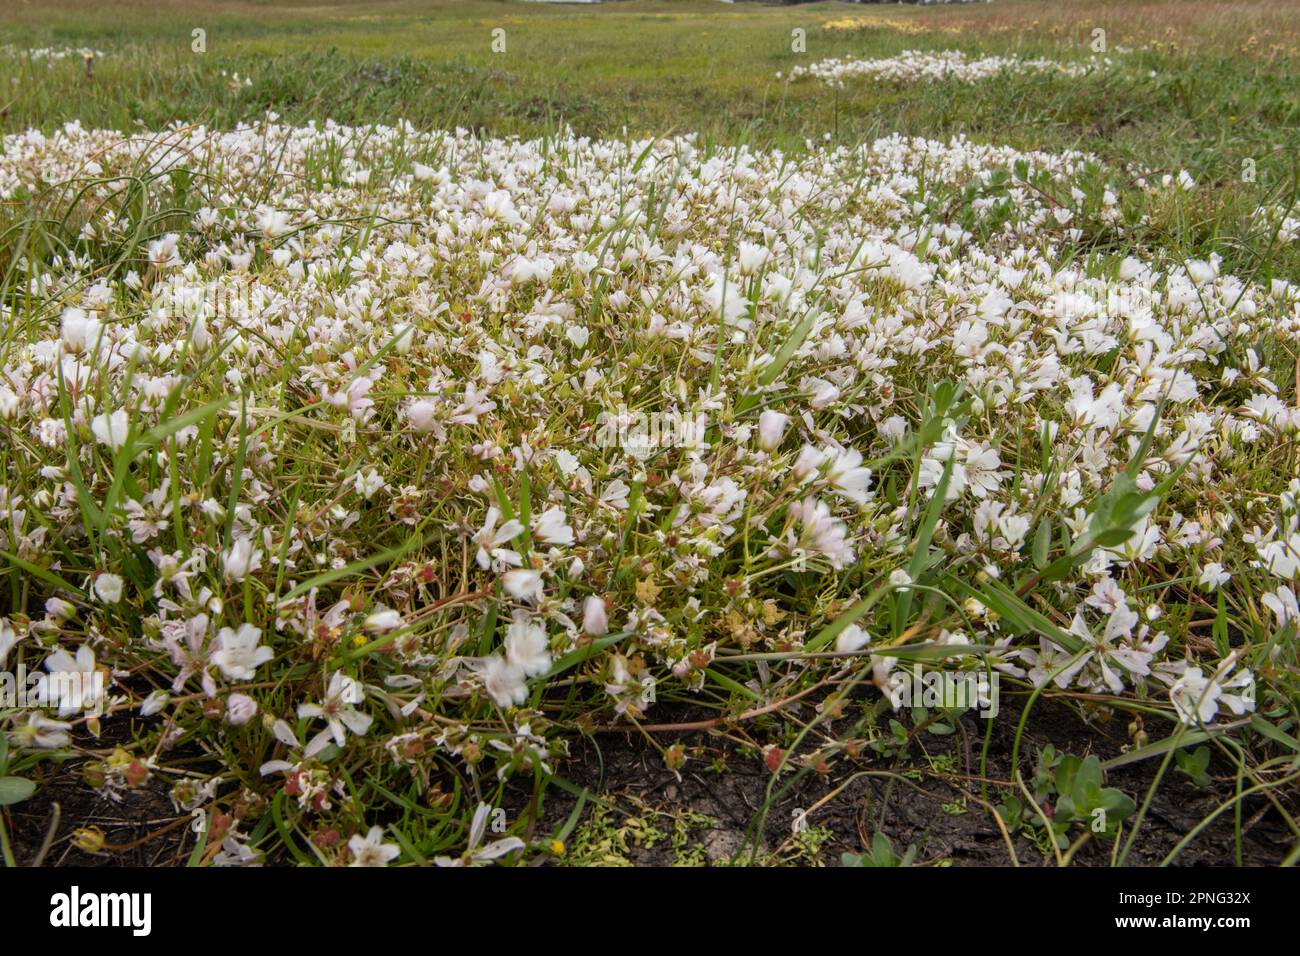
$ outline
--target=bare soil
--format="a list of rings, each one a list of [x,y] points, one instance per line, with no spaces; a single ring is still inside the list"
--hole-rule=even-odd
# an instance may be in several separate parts
[[[878,831],[889,837],[898,852],[915,845],[918,863],[967,866],[1010,865],[1012,856],[994,821],[980,801],[979,761],[984,722],[967,716],[959,732],[945,737],[923,735],[924,754],[897,765],[874,755],[836,761],[825,775],[810,771],[769,808],[756,858],[759,862],[837,865],[843,852],[861,853]],[[639,734],[615,732],[576,739],[555,772],[611,807],[611,820],[636,814],[668,821],[689,811],[697,862],[724,864],[751,859],[753,824],[765,801],[772,773],[760,754],[719,733],[697,732],[662,736],[661,744],[682,743],[692,756],[679,771],[672,771]],[[58,809],[58,819],[44,865],[157,867],[183,865],[195,841],[186,817],[174,810],[165,782],[154,778],[109,800],[85,783],[79,763],[43,767],[40,789],[31,800],[8,809],[9,830],[20,865],[36,860]],[[1211,785],[1200,789],[1184,773],[1167,772],[1157,792],[1129,863],[1140,866],[1158,865],[1178,841],[1235,793],[1234,768],[1216,760],[1210,764]],[[1030,775],[1038,752],[1051,742],[1059,751],[1110,758],[1122,752],[1123,726],[1086,725],[1065,705],[1040,700],[1021,746],[1022,773]],[[1244,801],[1242,860],[1247,865],[1278,865],[1293,841],[1277,810],[1262,796]],[[1177,865],[1233,865],[1235,852],[1233,814],[1225,811],[1177,856]],[[1015,716],[1005,709],[996,723],[989,754],[988,780],[1008,781]],[[1150,760],[1117,768],[1106,780],[1141,803],[1160,761]],[[558,830],[573,810],[577,797],[554,786],[548,792],[533,835],[540,837]],[[626,846],[625,861],[634,865],[669,865],[680,861],[680,849],[663,840]],[[1020,865],[1052,865],[1051,853],[1020,832],[1011,839]],[[1090,840],[1074,858],[1077,865],[1105,866],[1110,860],[1110,845]],[[93,826],[103,831],[105,850],[91,854],[76,846],[76,831]],[[802,809],[820,837],[811,850],[793,838],[794,821]],[[699,713],[659,711],[658,720],[695,720]],[[1293,814],[1300,794],[1276,794]],[[520,787],[514,812],[525,812],[529,794]],[[1006,791],[991,784],[986,798],[995,805]],[[895,776],[852,776],[865,772],[895,771]],[[583,818],[589,819],[595,805],[588,801]]]

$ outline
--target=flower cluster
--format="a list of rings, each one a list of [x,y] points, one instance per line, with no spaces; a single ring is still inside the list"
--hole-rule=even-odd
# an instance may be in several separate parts
[[[90,58],[102,58],[106,54],[102,51],[90,48],[56,48],[52,47],[24,49],[3,45],[0,49],[0,56],[24,58],[34,61],[47,61],[52,63],[69,58],[79,59]]]
[[[843,87],[847,78],[866,77],[904,83],[949,79],[965,82],[981,81],[999,76],[1034,73],[1046,73],[1074,78],[1109,67],[1112,62],[1108,57],[1077,63],[1065,63],[1043,58],[1025,58],[1013,56],[990,56],[970,59],[961,50],[931,51],[907,50],[893,57],[862,60],[831,58],[806,66],[800,64],[791,70],[789,76],[792,81],[806,76],[815,78],[828,85]]]
[[[303,815],[327,818],[351,808],[339,754],[362,755],[426,783],[436,767],[492,766],[499,778],[549,765],[564,745],[551,720],[575,699],[612,721],[638,719],[666,694],[697,695],[743,650],[795,655],[747,679],[746,691],[773,700],[826,663],[797,656],[851,601],[875,588],[948,588],[947,580],[1028,580],[1049,556],[1080,554],[1033,596],[1050,629],[1029,634],[980,597],[961,592],[954,612],[931,607],[937,645],[982,645],[1008,680],[1159,700],[1172,719],[1207,721],[1255,707],[1257,657],[1192,636],[1190,611],[1218,598],[1265,634],[1296,624],[1300,555],[1300,484],[1293,477],[1300,410],[1285,400],[1300,323],[1300,288],[1279,278],[1264,286],[1225,273],[1219,260],[1166,263],[1140,252],[1107,258],[1071,253],[1084,228],[1124,228],[1118,182],[1087,157],[901,138],[801,154],[701,147],[692,137],[622,142],[562,136],[536,142],[395,127],[284,126],[272,119],[222,132],[180,126],[145,136],[79,128],[6,136],[0,154],[0,197],[78,211],[56,254],[15,258],[19,281],[0,307],[0,425],[7,463],[0,486],[0,550],[21,562],[23,603],[0,621],[0,660],[110,674],[106,714],[131,711],[152,721],[154,756],[191,734],[249,735],[233,752],[265,754],[261,768],[224,768],[247,787],[273,779]],[[640,455],[595,438],[603,416],[628,408],[706,422],[700,438]],[[1124,534],[1084,549],[1117,477],[1128,473],[1137,491],[1161,493]],[[18,746],[63,745],[75,707],[9,717]],[[399,852],[355,820],[355,838],[331,851],[382,864]],[[838,635],[841,652],[872,654],[883,622],[866,616]],[[482,812],[465,859],[519,848],[483,839]],[[963,398],[934,412],[927,395],[942,381]],[[236,821],[221,845],[232,860],[243,858]],[[943,560],[914,561],[919,535]]]

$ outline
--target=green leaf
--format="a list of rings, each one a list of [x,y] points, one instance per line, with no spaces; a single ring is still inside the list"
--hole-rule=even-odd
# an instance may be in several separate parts
[[[1198,730],[1188,730],[1140,747],[1103,762],[1102,769],[1109,771],[1122,766],[1163,755],[1171,750],[1189,747],[1206,741],[1219,734]]]
[[[197,867],[202,859],[206,847],[213,814],[208,812],[203,818],[203,826],[198,835],[195,845],[187,859],[186,866],[192,868]]]
[[[84,597],[87,593],[82,589],[75,586],[48,569],[38,566],[6,551],[0,551],[0,556],[19,568],[34,576],[56,587],[65,589],[71,592]]]
[[[1045,516],[1036,530],[1033,546],[1033,559],[1034,567],[1040,571],[1046,567],[1051,543],[1052,529],[1052,521],[1050,516]]]
[[[351,563],[342,568],[329,570],[300,583],[286,594],[280,601],[285,602],[290,601],[308,592],[313,588],[345,578],[386,561],[393,561],[436,536],[436,532],[425,536],[416,535],[409,539],[405,543]]]
[[[775,381],[812,329],[819,315],[819,310],[813,307],[790,333],[782,344],[772,362],[767,365],[759,375],[759,383],[765,387]]]
[[[1033,609],[998,581],[990,579],[980,591],[954,577],[950,579],[960,590],[992,609],[1017,633],[1033,632],[1048,638],[1071,653],[1078,653],[1083,647],[1082,641],[1076,636],[1064,630]]]
[[[910,578],[914,583],[919,581],[928,561],[930,544],[936,527],[942,513],[955,462],[955,454],[945,462],[943,472],[929,504],[925,517],[916,535],[911,558],[907,570]],[[901,633],[906,626],[911,608],[912,591],[906,589],[900,593],[896,607],[895,622],[895,634]]]
[[[1283,745],[1293,752],[1300,753],[1300,740],[1288,734],[1269,721],[1257,714],[1250,720],[1250,727],[1257,732],[1275,742]]]
[[[1095,547],[1108,548],[1118,547],[1128,541],[1135,533],[1133,529],[1121,527],[1109,529],[1096,534],[1092,539],[1092,543]]]
[[[27,779],[19,777],[7,776],[0,778],[0,806],[9,806],[26,800],[32,796],[36,789],[35,783]]]
[[[842,631],[861,617],[893,589],[891,585],[885,585],[875,590],[869,595],[856,603],[819,632],[805,644],[805,650],[809,652],[817,651],[833,642]]]
[[[617,634],[607,635],[592,641],[587,645],[571,652],[554,663],[543,679],[548,680],[561,674],[595,655],[600,651],[626,638],[631,632],[622,632]]]

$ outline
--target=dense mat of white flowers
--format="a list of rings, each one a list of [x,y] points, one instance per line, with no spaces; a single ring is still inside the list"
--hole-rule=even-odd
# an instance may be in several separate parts
[[[144,763],[152,771],[179,740],[231,758],[222,783],[280,778],[307,813],[325,813],[340,790],[335,751],[428,775],[436,759],[508,774],[551,759],[562,744],[547,722],[568,699],[605,709],[605,723],[646,715],[665,694],[698,694],[728,654],[797,651],[853,601],[885,582],[905,588],[913,538],[936,488],[947,487],[933,546],[969,580],[1009,579],[1030,569],[1034,530],[1052,517],[1051,547],[1083,536],[1094,503],[1132,460],[1162,398],[1167,401],[1135,483],[1148,490],[1181,468],[1172,489],[1131,535],[1030,597],[1082,650],[1009,629],[977,599],[932,641],[992,646],[988,659],[1009,679],[1150,700],[1183,720],[1213,721],[1254,709],[1257,677],[1240,652],[1192,638],[1165,607],[1219,589],[1270,629],[1296,619],[1300,506],[1288,467],[1300,413],[1277,397],[1292,368],[1271,366],[1300,333],[1300,288],[1244,284],[1210,260],[1164,266],[1146,257],[1057,267],[1058,253],[1086,225],[1126,229],[1116,195],[1085,157],[898,138],[793,156],[741,148],[704,153],[690,138],[624,143],[566,137],[528,142],[394,128],[287,127],[272,121],[223,133],[187,127],[145,137],[80,129],[6,136],[0,161],[0,198],[61,196],[79,241],[22,262],[21,290],[0,313],[0,548],[30,569],[0,622],[0,661],[111,676],[105,694],[11,714],[9,732],[20,747],[64,747],[83,708],[146,716],[164,731]],[[969,409],[914,448],[928,389],[941,380],[962,387]],[[845,661],[776,660],[746,690],[761,701],[777,700],[812,671]],[[706,424],[682,441],[647,442],[637,411]],[[821,649],[870,654],[882,641],[868,615]],[[971,199],[964,227],[949,215],[963,188],[997,182],[1006,195]],[[892,658],[876,655],[876,683],[889,687]],[[133,247],[145,223],[173,230]],[[1188,180],[1149,186],[1176,195]]]
[[[847,78],[868,77],[899,82],[912,82],[953,78],[965,82],[979,81],[1002,75],[1016,74],[1045,73],[1071,77],[1079,77],[1110,65],[1110,58],[1098,58],[1078,63],[1065,63],[1043,58],[1028,58],[1013,56],[989,56],[972,59],[960,50],[938,51],[907,50],[893,57],[862,60],[831,58],[812,64],[795,66],[788,75],[792,81],[807,76],[813,77],[829,85],[842,86]]]

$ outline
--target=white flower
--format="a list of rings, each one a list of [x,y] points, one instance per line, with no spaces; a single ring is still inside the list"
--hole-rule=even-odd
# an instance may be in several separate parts
[[[855,624],[850,624],[836,636],[836,651],[842,653],[851,653],[857,651],[868,645],[871,639],[870,634]]]
[[[996,449],[976,442],[966,449],[964,473],[967,485],[975,497],[982,498],[989,493],[997,490],[1000,484],[1001,476],[998,470],[1001,464],[1000,457]]]
[[[371,717],[356,710],[354,706],[364,701],[364,691],[360,683],[340,671],[332,675],[323,701],[319,704],[300,704],[297,711],[300,719],[323,717],[327,723],[327,727],[316,735],[304,748],[304,756],[312,757],[324,750],[332,741],[340,747],[345,744],[347,731],[351,731],[355,736],[364,736],[372,723]]]
[[[508,572],[502,577],[502,584],[509,595],[514,599],[534,604],[540,602],[544,596],[541,573],[535,570],[527,569],[516,569]]]
[[[861,453],[854,449],[850,448],[829,455],[831,463],[826,476],[835,492],[848,499],[858,503],[865,503],[869,497],[868,491],[872,475],[871,469],[860,467],[863,460]]]
[[[258,705],[254,699],[241,693],[231,693],[226,700],[226,721],[233,726],[242,726],[251,721],[258,714]]]
[[[760,415],[758,423],[758,446],[765,451],[773,451],[780,445],[789,421],[789,416],[771,409],[767,409]]]
[[[1255,679],[1250,669],[1244,669],[1229,678],[1222,679],[1235,663],[1235,659],[1221,665],[1216,675],[1222,689],[1220,700],[1237,717],[1255,711]],[[1240,693],[1229,693],[1229,691],[1240,691]]]
[[[257,228],[267,239],[274,239],[284,235],[293,230],[292,221],[287,212],[263,206],[258,208],[255,221]]]
[[[116,452],[125,444],[129,430],[129,422],[127,412],[123,409],[119,409],[110,413],[103,413],[95,417],[91,423],[91,429],[98,442]]]
[[[382,842],[383,832],[379,826],[373,826],[364,837],[355,834],[349,839],[348,847],[352,860],[350,867],[384,867],[400,856],[400,849],[397,845]]]
[[[61,322],[61,339],[70,352],[83,353],[95,347],[101,337],[101,323],[79,308],[72,307],[64,310]]]
[[[533,620],[531,614],[527,610],[518,609],[513,612],[511,623],[508,627],[505,642],[508,661],[520,668],[525,676],[540,676],[549,670],[552,660],[545,626]]]
[[[368,473],[359,470],[355,475],[354,482],[357,493],[367,500],[371,498],[380,490],[385,487],[386,483],[375,468],[371,468]]]
[[[18,727],[12,732],[15,744],[20,748],[56,749],[68,746],[71,742],[71,736],[69,732],[73,727],[70,723],[50,719],[38,710],[28,714],[26,724]]]
[[[0,617],[0,669],[5,667],[8,653],[17,643],[19,639],[7,618]]]
[[[848,539],[848,528],[844,522],[832,517],[829,507],[819,500],[809,498],[792,507],[791,513],[800,527],[797,543],[798,548],[810,554],[818,554],[827,558],[833,568],[839,570],[852,563],[856,555]]]
[[[259,644],[262,630],[244,622],[237,630],[226,627],[219,631],[216,641],[217,650],[211,654],[211,660],[229,680],[249,681],[254,679],[256,668],[274,657],[274,652],[270,647]]]
[[[452,867],[475,866],[482,863],[490,862],[516,850],[524,848],[526,844],[517,837],[511,836],[498,839],[486,845],[480,846],[486,833],[488,820],[493,811],[492,807],[485,803],[479,803],[471,823],[466,852],[459,859],[442,856],[435,857],[435,864],[440,867]]]
[[[179,238],[177,234],[169,233],[159,239],[147,243],[147,255],[150,262],[155,268],[162,269],[180,264],[181,260],[177,250]]]
[[[103,676],[98,672],[94,652],[88,645],[82,645],[77,652],[75,658],[62,649],[56,650],[45,659],[44,666],[49,675],[45,679],[50,705],[57,706],[58,716],[63,717],[83,711],[93,711],[101,706],[105,693]]]
[[[223,570],[225,579],[234,582],[240,582],[249,574],[261,569],[263,551],[256,548],[251,540],[245,536],[234,539],[231,547],[223,556]]]
[[[1274,615],[1277,627],[1280,628],[1293,621],[1300,621],[1300,606],[1295,593],[1290,587],[1280,586],[1272,593],[1265,593],[1260,600]]]
[[[1300,534],[1292,534],[1285,540],[1271,541],[1256,547],[1268,571],[1277,577],[1286,580],[1295,579],[1300,573]]]
[[[170,701],[171,697],[170,693],[163,689],[156,689],[148,695],[141,704],[139,712],[142,718],[152,717],[162,711]]]
[[[426,433],[435,431],[439,423],[439,407],[437,403],[428,399],[417,399],[409,404],[405,410],[405,416],[412,429],[418,433]]]
[[[570,546],[574,543],[574,531],[567,523],[567,519],[564,509],[557,507],[551,507],[544,512],[533,522],[533,533],[537,539],[547,544]]]
[[[510,519],[497,528],[497,523],[502,514],[496,507],[490,507],[482,527],[475,535],[473,539],[478,546],[476,561],[481,568],[487,570],[494,560],[500,565],[519,566],[523,561],[518,553],[500,546],[510,542],[524,530],[523,524],[518,520]]]
[[[1225,571],[1220,563],[1212,562],[1203,566],[1198,582],[1199,586],[1207,591],[1212,592],[1216,590],[1231,578],[1231,574]]]
[[[397,629],[403,625],[402,617],[398,611],[382,607],[366,617],[363,623],[364,628],[372,633],[381,634]]]
[[[520,666],[494,654],[484,659],[481,666],[484,687],[488,694],[499,707],[521,706],[527,700],[527,689],[524,671]]]
[[[104,604],[114,604],[120,601],[123,595],[124,582],[121,576],[111,573],[101,573],[94,578],[93,587],[94,595]]]
[[[724,325],[747,328],[751,323],[747,316],[749,303],[738,285],[719,272],[712,275],[705,297],[708,304],[712,311],[720,315]]]
[[[602,636],[607,633],[608,629],[607,613],[605,603],[601,598],[594,596],[589,596],[584,600],[583,611],[583,631],[587,634],[594,637]]]
[[[793,476],[797,481],[802,481],[812,475],[820,465],[825,456],[824,452],[810,445],[805,445],[797,457],[792,469]]]
[[[401,323],[394,330],[394,334],[391,340],[393,353],[401,355],[408,355],[413,347],[416,328],[409,323]]]
[[[1218,684],[1207,678],[1199,667],[1188,667],[1170,689],[1170,698],[1182,722],[1186,724],[1191,722],[1210,723],[1218,712],[1218,702],[1223,690]]]

